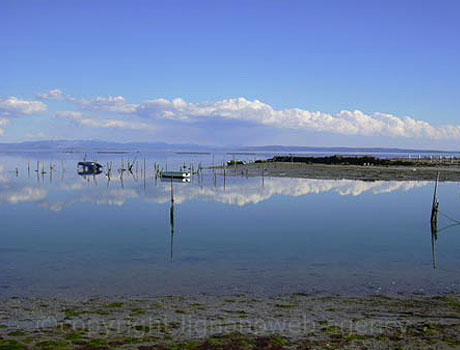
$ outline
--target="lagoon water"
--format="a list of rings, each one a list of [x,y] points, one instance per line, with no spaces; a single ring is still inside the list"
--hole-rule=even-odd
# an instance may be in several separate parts
[[[109,183],[104,174],[88,177],[78,176],[76,166],[83,154],[36,154],[5,154],[0,156],[0,296],[187,295],[209,294],[214,295],[245,293],[260,295],[299,293],[326,295],[416,294],[460,293],[460,226],[443,227],[456,223],[445,216],[460,220],[460,189],[457,183],[441,183],[439,189],[441,215],[439,219],[440,229],[433,252],[430,222],[433,182],[398,181],[378,182],[276,178],[215,176],[212,170],[205,170],[202,177],[194,177],[191,183],[173,183],[174,209],[171,223],[171,183],[153,179],[154,162],[175,170],[183,163],[208,165],[221,163],[227,155],[153,154],[137,155],[139,161],[137,174],[124,173],[122,182],[117,170],[122,160],[135,159],[136,154],[94,155],[103,164],[112,161],[114,173]],[[36,160],[45,165],[46,174],[36,174]],[[144,156],[147,166],[145,181],[141,171]],[[55,164],[56,170],[50,173],[49,163]]]

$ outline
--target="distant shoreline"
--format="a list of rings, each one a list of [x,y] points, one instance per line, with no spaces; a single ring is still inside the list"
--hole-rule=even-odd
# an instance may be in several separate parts
[[[86,152],[109,151],[141,152],[148,151],[183,152],[198,152],[247,154],[266,153],[281,154],[300,153],[371,154],[398,154],[402,155],[435,154],[441,154],[460,155],[460,150],[451,150],[421,149],[386,147],[353,147],[333,146],[329,147],[309,146],[275,145],[254,146],[222,145],[179,144],[160,142],[116,142],[97,140],[40,140],[42,141],[4,142],[0,142],[0,152],[4,153],[15,152]]]

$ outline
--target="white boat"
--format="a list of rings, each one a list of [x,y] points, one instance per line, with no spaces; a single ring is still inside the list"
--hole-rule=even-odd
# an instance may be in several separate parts
[[[187,171],[165,171],[161,173],[161,177],[170,178],[189,178],[191,177],[191,173]]]

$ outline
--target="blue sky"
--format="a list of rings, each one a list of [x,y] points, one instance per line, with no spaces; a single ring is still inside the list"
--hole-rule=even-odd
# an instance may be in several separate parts
[[[38,1],[2,0],[0,6],[0,127],[3,132],[0,142],[64,138],[91,138],[127,141],[192,142],[210,144],[267,144],[424,147],[457,149],[460,142],[459,102],[460,84],[460,25],[457,18],[460,8],[459,1],[173,1]]]

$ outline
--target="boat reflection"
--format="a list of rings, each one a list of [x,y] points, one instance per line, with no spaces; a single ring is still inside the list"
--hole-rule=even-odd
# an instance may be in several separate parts
[[[83,161],[78,163],[77,168],[78,175],[82,176],[86,176],[97,175],[101,174],[103,169],[102,165],[96,162],[90,161]]]

